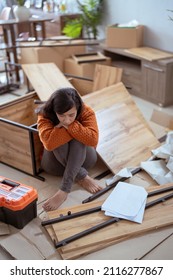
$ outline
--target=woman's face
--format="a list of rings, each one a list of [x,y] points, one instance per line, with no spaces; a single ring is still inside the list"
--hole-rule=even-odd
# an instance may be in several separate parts
[[[77,110],[75,106],[73,107],[69,110],[66,112],[62,114],[60,114],[56,113],[57,116],[61,124],[62,124],[66,126],[70,125],[75,119],[77,115]]]

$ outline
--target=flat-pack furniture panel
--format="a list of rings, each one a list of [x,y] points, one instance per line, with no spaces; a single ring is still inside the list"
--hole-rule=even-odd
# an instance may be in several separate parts
[[[83,95],[83,100],[95,110],[97,117],[99,129],[99,143],[96,150],[104,162],[113,173],[114,174],[118,173],[123,168],[139,166],[140,162],[146,160],[152,156],[151,150],[159,146],[160,144],[149,127],[146,121],[143,117],[137,106],[123,84],[121,82],[111,86],[84,96]]]
[[[63,87],[72,87],[72,85],[59,69],[54,63],[38,63],[36,64],[26,64],[22,65],[22,68],[26,76],[36,92],[40,99],[40,100],[45,101],[49,98],[52,93],[56,90]]]
[[[20,97],[13,101],[7,103],[0,106],[0,124],[1,128],[0,139],[0,160],[4,163],[20,170],[29,174],[39,177],[40,163],[40,158],[43,147],[39,137],[37,129],[36,124],[37,117],[35,113],[35,109],[34,100],[39,98],[34,92],[25,96]]]
[[[160,203],[146,210],[144,214],[144,218],[142,223],[140,224],[125,220],[121,220],[96,231],[80,238],[74,241],[59,248],[58,250],[61,255],[63,259],[75,259],[79,257],[101,249],[109,246],[138,236],[142,234],[145,234],[154,230],[166,227],[173,224],[172,216],[173,210],[173,200],[172,198],[162,203]],[[94,213],[83,216],[76,217],[75,219],[63,221],[59,223],[55,223],[47,227],[49,233],[49,228],[53,229],[51,235],[53,240],[61,241],[69,237],[79,233],[92,227],[104,222],[108,221],[113,218],[105,215],[103,211],[97,211]],[[103,203],[103,201],[99,201],[95,202],[91,202],[86,204],[77,205],[73,207],[61,209],[49,212],[48,213],[50,219],[56,218],[62,215],[67,215],[68,211],[74,213],[87,210],[101,206]],[[155,200],[171,193],[171,191],[164,194],[156,195],[152,197],[147,199],[147,203]],[[149,192],[171,186],[171,184],[166,184],[166,185],[150,187],[147,192]],[[75,220],[75,223],[72,222]],[[158,216],[158,212],[160,213]]]

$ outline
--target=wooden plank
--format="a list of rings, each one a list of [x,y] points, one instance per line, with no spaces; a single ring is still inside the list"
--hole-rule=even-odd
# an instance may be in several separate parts
[[[112,172],[113,174],[117,174],[121,169],[130,167],[134,167],[139,166],[141,161],[145,161],[152,156],[151,150],[155,148],[161,144],[158,141],[151,131],[140,121],[128,107],[127,104],[116,104],[110,107],[100,111],[96,113],[99,130],[99,142],[97,147],[97,151],[105,163]]]
[[[127,107],[130,109],[134,112],[134,115],[140,119],[148,128],[150,130],[151,130],[145,119],[134,101],[129,93],[126,89],[122,82],[120,82],[115,85],[112,85],[101,90],[96,91],[92,93],[86,95],[82,97],[85,103],[92,107],[95,111],[96,112],[100,110],[105,109],[110,107],[114,104],[120,103],[124,103],[129,106]]]
[[[122,72],[123,72],[122,68],[119,68],[111,66],[106,65],[96,64],[94,75],[94,79],[92,92],[93,91],[99,90],[101,89],[117,83],[121,81],[122,76]]]
[[[151,150],[159,146],[160,144],[149,127],[149,126],[129,94],[122,83],[118,83],[99,91],[83,96],[84,102],[91,106],[96,112],[99,129],[99,143],[97,147],[97,152],[111,171],[115,174],[123,168],[126,167],[135,167],[139,165],[141,161],[148,159],[152,155]]]
[[[117,243],[98,251],[90,253],[89,255],[80,256],[80,259],[85,260],[89,260],[87,259],[94,260],[140,260],[144,255],[149,254],[149,257],[150,256],[149,252],[153,250],[153,248],[158,247],[159,249],[163,241],[163,245],[165,241],[165,240],[173,231],[173,226],[169,226],[168,228],[160,229],[151,232],[146,234]],[[163,251],[159,250],[159,255],[160,259],[168,259],[167,257],[168,255],[169,257],[172,246],[170,246],[169,251],[166,247],[164,252],[164,246],[162,249]]]
[[[1,109],[3,109],[9,106],[15,105],[28,99],[35,98],[33,99],[38,99],[38,97],[35,92],[31,92],[26,95],[23,95],[19,97],[17,97],[13,99],[2,104],[0,104],[0,117],[1,115],[2,117],[1,112],[2,114]]]
[[[29,136],[29,132],[21,127],[7,123],[3,122],[1,122],[1,133],[2,135],[0,139],[0,161],[14,167],[24,171],[25,172],[32,174],[33,170],[32,166],[31,149],[30,141]]]
[[[151,61],[162,59],[173,57],[173,53],[169,53],[161,50],[148,47],[138,47],[140,48],[135,48],[127,49],[124,51],[134,55],[143,58],[141,59],[145,59]]]
[[[70,81],[70,82],[75,88],[79,93],[82,96],[92,92],[93,86],[93,81],[79,79],[77,78],[72,78],[68,80]]]
[[[173,199],[172,199],[160,204],[146,210],[142,224],[139,224],[128,221],[123,220],[118,223],[113,224],[105,228],[81,238],[63,247],[59,251],[63,258],[75,258],[80,256],[100,249],[106,246],[120,242],[123,240],[138,236],[149,232],[156,229],[165,227],[173,224],[172,216],[173,212]],[[109,219],[109,217],[107,217],[101,212],[91,214],[86,216],[85,219],[82,217],[75,218],[75,222],[72,224],[71,220],[56,224],[52,225],[55,232],[58,240],[61,240],[99,223]],[[70,210],[72,213],[76,211],[80,211],[87,208],[85,207],[88,205],[88,209],[93,206],[99,205],[99,202],[95,202],[84,205],[80,205],[70,208],[72,209],[64,209],[58,210],[48,213],[50,218],[57,216],[61,214],[66,214]],[[171,184],[160,186],[156,186],[149,189],[152,190],[171,185]],[[164,195],[163,194],[149,199],[147,200],[150,201]],[[101,200],[100,205],[102,204]]]
[[[70,83],[59,69],[54,63],[40,63],[36,64],[23,64],[22,67],[23,70],[40,99],[40,100],[45,101],[49,98],[52,93],[56,90],[63,87],[72,87],[71,83]]]
[[[20,99],[13,102],[10,102],[4,106],[0,107],[0,117],[4,118],[5,119],[10,120],[17,123],[26,125],[27,126],[33,125],[37,120],[37,116],[35,112],[36,105],[34,103],[34,99],[37,99],[37,95],[35,94],[34,96],[30,95],[30,98],[22,98],[18,98]]]

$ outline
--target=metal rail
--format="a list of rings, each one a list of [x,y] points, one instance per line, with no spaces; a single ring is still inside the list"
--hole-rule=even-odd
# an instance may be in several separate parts
[[[96,231],[114,223],[118,222],[122,220],[121,218],[114,217],[107,221],[99,224],[81,232],[64,239],[58,242],[54,241],[55,248],[59,248],[68,244],[78,239]],[[153,206],[154,206],[159,203],[164,202],[167,200],[172,198],[173,197],[173,193],[167,195],[150,202],[146,204],[145,209],[147,209]]]
[[[58,242],[54,242],[56,248],[58,248],[64,246],[69,243],[89,234],[94,232],[105,227],[121,220],[123,220],[116,217],[114,217],[105,222],[101,223],[81,232],[64,239]],[[89,214],[91,214],[95,212],[101,211],[101,206],[97,206],[99,207],[96,207],[81,211],[75,213],[71,213],[71,211],[68,211],[68,214],[64,216],[63,215],[59,217],[45,221],[42,221],[41,225],[44,226],[50,225],[56,223],[64,221],[71,219]],[[145,207],[145,209],[147,209],[157,204],[165,201],[173,197],[173,192],[169,194],[154,200],[155,201],[148,202]],[[157,195],[168,192],[173,191],[173,186],[169,186],[171,187],[168,187],[153,191],[149,193],[148,192],[148,197],[153,197],[151,196]]]

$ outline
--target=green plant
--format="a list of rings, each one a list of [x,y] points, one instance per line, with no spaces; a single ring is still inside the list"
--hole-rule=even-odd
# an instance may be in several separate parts
[[[19,5],[20,6],[24,6],[25,2],[25,0],[16,0],[18,6]]]
[[[87,37],[89,38],[96,39],[98,35],[98,26],[100,23],[102,18],[103,6],[103,0],[86,0],[82,3],[78,0],[77,0],[78,6],[81,13],[81,14],[78,18],[71,20],[68,21],[63,29],[63,33],[68,36],[74,38],[78,38],[81,34],[82,30],[86,31]]]

